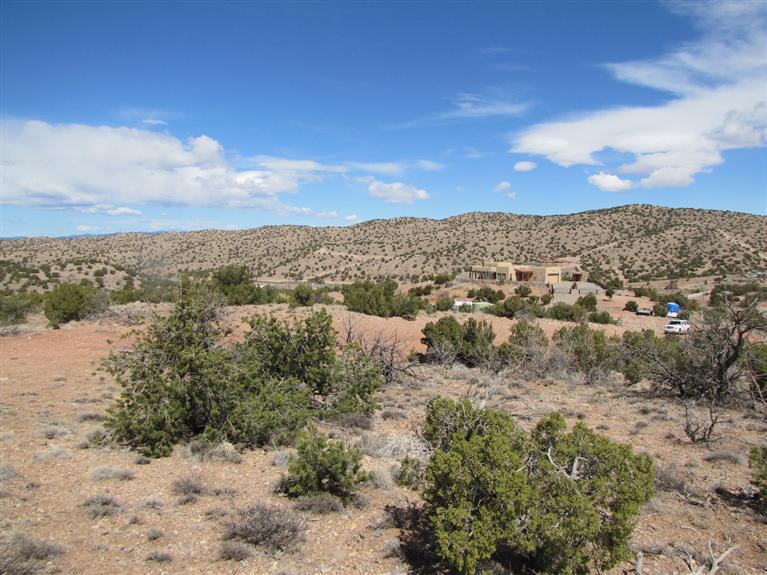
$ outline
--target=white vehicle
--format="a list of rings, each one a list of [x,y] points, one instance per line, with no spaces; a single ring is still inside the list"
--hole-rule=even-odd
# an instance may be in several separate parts
[[[664,333],[669,334],[686,334],[690,331],[691,327],[689,320],[677,319],[672,319],[664,328]]]

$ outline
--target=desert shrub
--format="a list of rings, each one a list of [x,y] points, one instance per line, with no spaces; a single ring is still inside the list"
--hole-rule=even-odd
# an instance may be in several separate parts
[[[735,284],[720,283],[713,287],[709,297],[709,304],[712,306],[722,306],[731,301],[742,301],[745,296],[755,297],[761,301],[767,300],[767,287],[758,284],[754,282]]]
[[[636,366],[659,388],[672,390],[682,397],[688,399],[702,399],[718,404],[728,401],[751,384],[750,378],[749,361],[751,345],[749,341],[752,335],[763,334],[767,329],[767,318],[756,308],[756,299],[740,303],[731,302],[728,306],[706,310],[702,319],[685,339],[673,338],[642,338],[623,340],[627,352],[633,355]]]
[[[588,311],[592,312],[596,311],[597,300],[595,294],[588,294],[578,298],[575,304],[582,307]]]
[[[78,284],[64,283],[58,285],[45,296],[44,313],[53,328],[57,328],[61,325],[70,321],[83,319],[90,313],[94,312],[104,306],[104,302],[100,297],[100,292],[86,284]]]
[[[588,321],[592,323],[603,324],[605,325],[610,324],[617,324],[616,320],[606,311],[597,312],[591,312],[588,316]]]
[[[327,393],[332,386],[332,372],[335,360],[335,333],[332,327],[332,319],[324,309],[299,322],[292,326],[286,322],[280,322],[274,317],[253,316],[249,321],[251,331],[246,334],[245,343],[239,349],[240,353],[247,356],[247,364],[260,370],[262,375],[268,375],[280,378],[294,378],[308,385],[313,392],[321,395]]]
[[[455,305],[455,301],[452,297],[446,296],[441,296],[436,300],[435,306],[438,311],[447,311],[451,309]]]
[[[434,278],[433,282],[437,285],[444,285],[453,280],[454,276],[452,274],[442,273],[438,273]]]
[[[496,304],[492,312],[496,315],[502,317],[514,318],[525,309],[527,302],[518,295],[514,295]]]
[[[362,468],[360,451],[355,449],[348,449],[340,442],[327,439],[314,430],[303,435],[298,442],[296,455],[291,458],[288,468],[288,474],[282,477],[280,489],[291,497],[309,496],[326,493],[336,496],[348,503],[358,484],[370,478]]]
[[[397,291],[398,284],[392,280],[377,283],[369,281],[359,282],[343,287],[344,305],[351,311],[383,317],[402,316],[415,316],[424,305],[424,301],[412,294],[402,294]]]
[[[348,346],[336,357],[336,335],[327,312],[322,310],[292,325],[256,315],[250,319],[251,328],[242,343],[227,347],[221,343],[226,333],[217,323],[222,303],[206,285],[185,282],[170,317],[157,320],[131,348],[111,355],[104,364],[123,387],[123,393],[104,422],[118,441],[140,450],[147,456],[163,456],[169,454],[176,443],[197,438],[216,444],[226,441],[245,446],[259,446],[269,443],[281,444],[292,441],[314,411],[324,415],[347,413],[370,414],[378,406],[374,396],[381,384],[380,363],[353,346]]]
[[[470,367],[482,366],[492,362],[496,355],[496,351],[493,345],[495,335],[490,324],[484,320],[480,321],[470,318],[462,325],[452,316],[445,316],[436,322],[428,322],[424,328],[422,341],[427,347],[426,357],[428,361],[443,362],[443,357],[450,357]]]
[[[654,349],[662,345],[651,328],[640,332],[628,331],[624,332],[620,345],[614,346],[611,350],[609,362],[611,368],[622,373],[630,384],[637,384],[648,375],[650,368],[645,360],[633,352],[635,348]]]
[[[666,317],[668,310],[666,303],[655,303],[653,307],[653,312],[655,316],[662,317]]]
[[[24,322],[29,312],[39,305],[42,299],[37,293],[18,293],[16,294],[3,295],[0,299],[0,326],[14,325],[19,324]]]
[[[292,291],[290,294],[290,301],[292,306],[310,306],[319,303],[331,304],[334,301],[329,297],[325,288],[315,289],[307,284],[298,284]]]
[[[420,489],[424,481],[426,466],[422,461],[407,454],[401,461],[395,477],[398,484],[413,489]]]
[[[525,298],[523,297],[528,297],[531,293],[532,291],[530,287],[525,285],[521,285],[517,287],[516,287],[514,291],[519,296]]]
[[[524,320],[520,320],[511,328],[511,332],[508,340],[499,347],[499,352],[506,363],[518,366],[525,366],[544,350],[548,345],[548,340],[542,328],[535,324]]]
[[[540,300],[543,305],[547,305],[552,301],[553,297],[553,295],[549,293],[546,293],[541,296]]]
[[[653,494],[653,469],[650,457],[634,454],[630,446],[614,443],[579,423],[569,433],[561,415],[555,413],[541,420],[530,436],[517,426],[510,415],[488,410],[475,409],[467,400],[459,403],[439,397],[428,408],[425,435],[436,449],[426,472],[425,513],[434,534],[438,556],[457,572],[472,575],[480,572],[491,560],[523,572],[546,574],[587,573],[592,567],[602,571],[629,557],[628,542],[641,507]]]
[[[340,356],[336,359],[332,373],[332,386],[328,394],[327,411],[332,418],[343,414],[347,416],[353,415],[368,416],[372,415],[379,405],[376,395],[383,385],[383,377],[380,363],[363,352],[357,344],[350,344],[343,348]]]
[[[242,305],[254,303],[262,303],[257,301],[257,291],[253,281],[252,273],[248,267],[243,265],[237,266],[233,265],[220,268],[214,271],[212,275],[212,282],[215,288],[219,290],[224,296],[230,305]]]
[[[755,343],[750,344],[747,351],[746,364],[748,372],[748,376],[752,383],[756,395],[760,396],[763,400],[767,399],[767,343]]]
[[[224,427],[230,402],[229,383],[234,377],[225,351],[217,345],[224,333],[216,324],[220,311],[220,301],[209,294],[204,288],[188,283],[182,288],[182,294],[169,318],[158,320],[138,342],[129,350],[110,355],[104,366],[123,387],[122,395],[104,423],[117,439],[142,450],[145,455],[167,455],[178,441],[207,431]]]
[[[228,524],[224,537],[228,540],[238,540],[255,546],[259,546],[270,552],[290,551],[305,539],[305,525],[300,518],[288,510],[264,505],[256,505],[239,509],[236,519]]]
[[[604,365],[608,357],[607,339],[603,331],[591,329],[587,324],[581,323],[574,327],[563,327],[556,331],[553,337],[553,341],[568,357],[574,370],[583,374],[587,383],[593,383],[604,370]]]
[[[763,512],[767,512],[767,446],[763,446],[752,448],[749,454],[749,465],[752,471],[752,483],[757,491],[757,496],[759,503],[759,507]]]
[[[638,306],[637,302],[633,300],[628,300],[624,306],[624,311],[628,311],[634,313],[638,310]]]
[[[504,299],[505,295],[502,290],[494,290],[486,285],[478,289],[472,289],[467,292],[467,297],[475,299],[478,301],[482,301],[492,303],[496,303]]]
[[[547,318],[563,321],[578,322],[582,321],[586,315],[586,309],[577,304],[571,305],[562,302],[557,302],[546,309],[545,316]]]

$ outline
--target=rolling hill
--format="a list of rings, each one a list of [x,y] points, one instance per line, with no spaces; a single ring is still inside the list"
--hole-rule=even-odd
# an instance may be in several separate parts
[[[565,259],[577,262],[603,278],[615,277],[630,281],[731,273],[744,273],[767,269],[767,217],[742,213],[692,209],[677,209],[643,205],[629,205],[621,207],[566,215],[543,216],[473,212],[444,219],[402,218],[369,221],[348,227],[270,226],[238,231],[213,230],[156,234],[130,233],[91,237],[14,239],[1,241],[2,258],[32,266],[77,260],[88,260],[120,265],[139,273],[169,276],[183,270],[203,270],[230,264],[247,264],[260,279],[323,279],[333,281],[385,276],[410,278],[442,272],[457,272],[483,260],[506,260]]]

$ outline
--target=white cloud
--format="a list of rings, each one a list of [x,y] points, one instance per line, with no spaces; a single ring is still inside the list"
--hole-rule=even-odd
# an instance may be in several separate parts
[[[526,102],[521,102],[504,98],[495,98],[473,93],[460,93],[453,100],[453,108],[443,112],[418,118],[393,127],[397,129],[410,128],[426,124],[440,123],[440,122],[493,117],[513,117],[521,115],[530,108],[530,104]]]
[[[622,179],[618,176],[601,171],[597,174],[595,174],[588,177],[588,182],[598,187],[601,191],[614,192],[626,191],[632,188],[633,184],[631,180]]]
[[[82,224],[76,226],[76,228],[79,232],[86,233],[92,233],[100,231],[101,228],[94,226],[93,226]]]
[[[370,196],[382,199],[387,203],[394,203],[411,204],[418,200],[423,200],[430,199],[429,193],[425,190],[401,182],[387,183],[377,180],[373,178],[368,177],[358,179],[368,184],[368,191]]]
[[[510,189],[511,188],[511,184],[507,181],[502,181],[494,187],[494,192],[498,193],[503,192]]]
[[[764,39],[767,34],[767,4],[760,2],[699,2],[671,4],[672,9],[692,18],[702,31],[701,39],[681,46],[673,52],[652,60],[607,64],[607,69],[619,80],[669,92],[673,98],[660,106],[622,107],[592,112],[579,118],[535,125],[514,137],[511,152],[543,155],[560,166],[601,164],[594,155],[609,148],[633,156],[633,161],[609,168],[617,173],[639,176],[637,185],[645,188],[690,186],[698,173],[707,171],[724,162],[722,152],[733,149],[764,146],[767,141],[767,105],[765,101],[765,84],[767,80],[767,61],[764,57]]]
[[[355,222],[359,221],[360,217],[355,214],[352,214],[345,216],[344,220],[351,222]]]
[[[167,121],[155,118],[146,118],[142,120],[143,124],[151,126],[167,126],[168,122]]]
[[[530,161],[520,161],[515,163],[514,170],[522,172],[531,171],[537,168],[537,163]]]
[[[329,175],[345,173],[347,166],[321,164],[314,161],[258,156],[242,160],[250,169],[238,169],[229,161],[220,143],[205,135],[182,141],[169,134],[135,128],[65,124],[55,125],[35,120],[20,122],[6,122],[2,131],[2,202],[6,204],[72,209],[88,213],[100,213],[116,216],[139,215],[140,211],[129,205],[170,205],[260,208],[286,214],[304,214],[319,217],[341,217],[330,212],[318,212],[286,204],[279,199],[279,194],[298,192],[302,183],[318,181]]]

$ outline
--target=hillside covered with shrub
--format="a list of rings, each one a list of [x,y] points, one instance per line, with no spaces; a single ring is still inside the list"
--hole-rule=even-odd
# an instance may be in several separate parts
[[[520,261],[547,258],[571,258],[604,279],[615,278],[629,281],[749,272],[767,269],[767,218],[758,215],[708,210],[663,208],[647,205],[630,205],[622,207],[563,215],[543,216],[474,212],[443,219],[404,218],[374,220],[347,227],[267,226],[241,231],[208,230],[192,232],[152,234],[133,233],[64,239],[36,238],[2,241],[0,258],[33,267],[80,259],[108,262],[143,274],[171,276],[182,270],[205,270],[233,264],[246,264],[257,278],[345,280],[387,277],[410,279],[463,271],[471,265],[488,259]]]

